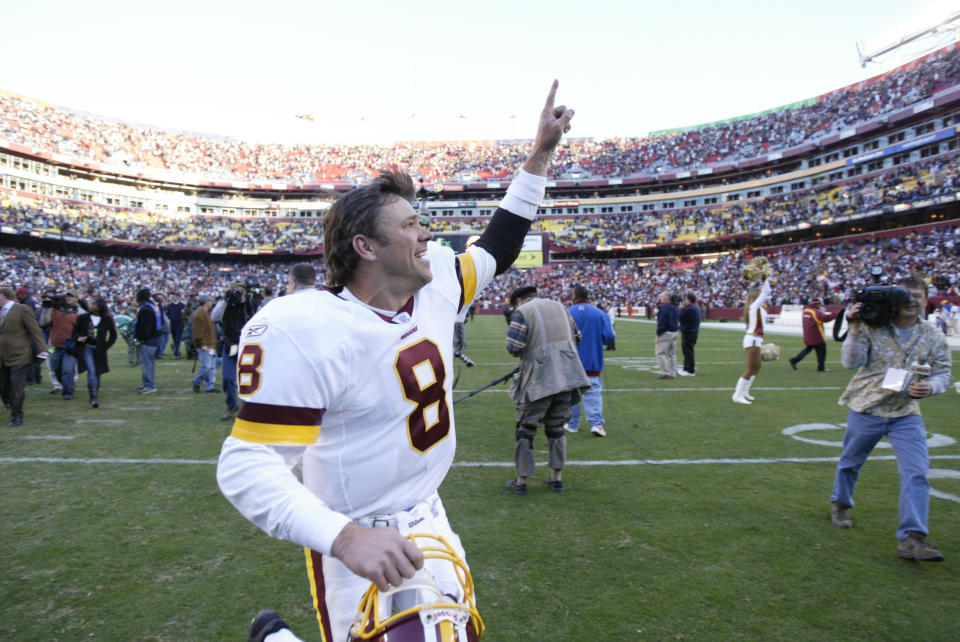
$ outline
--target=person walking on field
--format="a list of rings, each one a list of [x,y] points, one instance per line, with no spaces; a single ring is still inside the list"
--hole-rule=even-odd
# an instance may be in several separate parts
[[[576,285],[573,292],[573,304],[568,310],[581,333],[581,341],[577,347],[580,360],[591,386],[581,396],[592,435],[605,438],[602,391],[602,373],[604,365],[604,347],[613,343],[615,336],[609,317],[604,311],[588,302],[589,292],[585,286]],[[580,418],[580,403],[574,403],[571,407],[571,416],[569,422],[563,426],[569,432],[577,432]]]
[[[797,355],[788,360],[793,370],[797,370],[796,366],[810,351],[816,351],[818,365],[817,370],[821,372],[831,372],[825,367],[826,355],[826,345],[823,324],[833,320],[838,316],[839,312],[829,313],[824,306],[821,298],[814,298],[809,305],[804,308],[802,316],[804,347]]]
[[[527,478],[535,475],[534,439],[538,425],[543,424],[548,443],[550,475],[546,485],[555,493],[563,490],[562,473],[566,458],[566,441],[564,425],[570,421],[571,407],[579,402],[582,391],[590,386],[590,382],[577,355],[576,347],[581,337],[576,324],[566,308],[560,302],[536,297],[536,287],[524,286],[511,293],[510,302],[515,308],[507,335],[507,351],[522,361],[510,387],[510,395],[516,406],[515,455],[516,477],[507,481],[506,488],[518,495],[525,495],[527,491]]]
[[[89,310],[78,317],[72,336],[79,347],[78,364],[80,373],[86,371],[90,405],[94,408],[100,408],[99,393],[102,375],[109,372],[108,352],[117,340],[117,328],[113,317],[104,298],[99,296],[90,303]]]
[[[11,413],[10,426],[15,427],[23,424],[23,409],[27,376],[34,358],[46,359],[48,355],[46,343],[31,307],[16,302],[14,289],[5,286],[0,288],[0,393],[6,410]]]

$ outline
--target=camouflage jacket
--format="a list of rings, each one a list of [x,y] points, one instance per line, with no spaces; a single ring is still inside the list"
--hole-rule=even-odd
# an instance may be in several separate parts
[[[897,330],[892,324],[881,327],[864,326],[856,340],[851,334],[844,343],[841,357],[845,368],[859,367],[838,402],[853,410],[881,417],[897,417],[920,413],[918,400],[910,397],[907,391],[896,392],[882,388],[882,383],[889,367],[907,369],[919,359],[931,366],[930,379],[934,389],[933,394],[943,393],[949,383],[952,364],[950,349],[942,332],[930,323],[919,321],[905,342],[901,343]]]

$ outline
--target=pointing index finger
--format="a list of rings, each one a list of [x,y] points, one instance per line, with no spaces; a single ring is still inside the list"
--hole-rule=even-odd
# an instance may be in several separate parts
[[[555,101],[555,97],[558,86],[558,80],[554,79],[554,80],[548,94],[544,108],[544,112],[552,113]]]

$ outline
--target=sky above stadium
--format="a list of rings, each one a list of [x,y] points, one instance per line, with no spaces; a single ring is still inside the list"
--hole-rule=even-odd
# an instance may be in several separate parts
[[[609,137],[642,135],[654,130],[692,125],[752,113],[815,96],[886,71],[883,66],[860,67],[855,42],[887,42],[928,13],[940,17],[958,8],[957,3],[928,0],[808,0],[798,3],[745,0],[648,3],[636,0],[487,0],[470,4],[438,0],[400,1],[263,1],[177,0],[147,4],[118,0],[6,0],[0,4],[0,88],[70,108],[163,128],[226,135],[265,142],[370,142],[531,138],[550,80],[559,78],[558,101],[577,109],[571,136]]]

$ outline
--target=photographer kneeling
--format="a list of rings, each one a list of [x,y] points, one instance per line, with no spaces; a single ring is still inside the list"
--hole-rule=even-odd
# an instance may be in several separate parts
[[[929,459],[925,428],[917,400],[945,392],[951,377],[951,354],[943,334],[921,319],[926,305],[927,285],[918,275],[912,275],[898,280],[898,287],[873,287],[858,293],[846,310],[849,332],[842,349],[842,364],[847,369],[859,368],[838,402],[850,408],[831,498],[831,522],[839,528],[852,528],[852,522],[846,510],[854,505],[852,495],[862,466],[880,439],[885,435],[895,450],[900,478],[900,522],[896,533],[899,557],[912,560],[941,561],[943,557],[933,544],[924,540],[928,534],[929,490]]]

